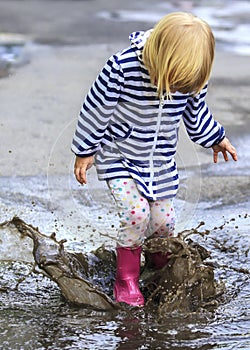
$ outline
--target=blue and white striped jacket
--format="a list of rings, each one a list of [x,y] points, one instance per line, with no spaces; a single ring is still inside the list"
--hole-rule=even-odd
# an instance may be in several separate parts
[[[126,49],[110,57],[88,93],[80,112],[76,129],[72,144],[72,150],[77,156],[82,157],[95,154],[95,163],[99,179],[104,180],[115,178],[123,178],[132,177],[137,184],[139,191],[150,200],[175,197],[178,187],[178,174],[174,157],[176,152],[179,125],[182,117],[190,139],[204,147],[210,147],[214,144],[218,143],[224,138],[224,128],[214,120],[205,102],[207,87],[202,90],[199,95],[193,97],[189,94],[184,94],[177,92],[172,95],[172,100],[167,99],[163,96],[159,98],[156,87],[150,81],[149,74],[142,61],[142,49],[151,31],[145,32],[135,32],[130,35],[131,45]]]

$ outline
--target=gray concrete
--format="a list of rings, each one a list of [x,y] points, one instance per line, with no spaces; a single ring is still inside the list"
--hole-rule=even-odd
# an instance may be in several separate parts
[[[29,63],[20,67],[13,67],[11,76],[0,80],[0,126],[1,140],[0,175],[9,177],[30,175],[67,174],[72,173],[73,155],[69,150],[78,112],[86,92],[106,60],[110,55],[128,44],[127,35],[135,29],[147,29],[152,23],[135,22],[123,23],[98,18],[95,13],[109,9],[114,11],[121,7],[121,2],[111,0],[67,1],[4,0],[0,2],[0,31],[25,34],[26,42],[24,49],[25,56]],[[239,154],[239,160],[236,165],[231,161],[227,165],[212,166],[212,150],[204,150],[188,141],[182,130],[180,139],[178,157],[182,159],[180,166],[183,168],[196,166],[200,169],[210,165],[210,172],[215,176],[234,174],[244,177],[245,186],[249,188],[249,131],[250,57],[230,54],[217,51],[208,97],[209,106],[216,118],[226,127],[228,136],[237,147]],[[130,1],[122,2],[122,9],[137,9],[147,5],[153,8],[152,1]],[[237,182],[234,177],[234,188],[237,188]],[[218,192],[215,185],[213,193]]]

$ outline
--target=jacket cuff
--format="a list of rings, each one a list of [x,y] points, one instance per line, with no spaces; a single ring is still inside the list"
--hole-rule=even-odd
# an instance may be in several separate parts
[[[218,140],[214,143],[213,143],[211,147],[217,145],[222,142],[225,138],[227,136],[223,135],[223,137]]]
[[[75,152],[75,156],[82,158],[86,158],[92,156],[93,156],[97,153],[96,152],[92,152],[88,154],[76,154]]]

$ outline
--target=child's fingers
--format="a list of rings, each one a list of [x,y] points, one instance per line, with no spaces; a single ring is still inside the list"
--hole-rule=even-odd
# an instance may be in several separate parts
[[[87,180],[86,179],[86,169],[81,168],[80,173],[80,183],[82,184],[86,184]]]
[[[230,149],[230,153],[231,155],[233,160],[236,161],[238,160],[236,149],[232,146],[231,151]]]
[[[227,151],[223,151],[222,153],[223,153],[224,160],[227,161],[229,160],[228,156]]]
[[[86,184],[87,180],[86,182],[86,169],[82,167],[76,167],[75,170],[75,176],[78,182],[82,184]]]
[[[218,152],[214,151],[213,155],[214,163],[217,163],[218,159]]]

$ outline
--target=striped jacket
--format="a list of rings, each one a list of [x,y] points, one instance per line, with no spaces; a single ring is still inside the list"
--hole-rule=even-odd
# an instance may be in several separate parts
[[[163,96],[159,98],[156,87],[150,81],[149,74],[142,61],[142,51],[145,42],[151,31],[145,32],[135,32],[130,35],[131,45],[126,49],[110,57],[88,93],[80,112],[76,129],[72,144],[72,150],[77,156],[82,157],[95,154],[95,163],[99,179],[104,180],[115,178],[123,178],[132,177],[135,181],[140,192],[150,200],[175,197],[178,187],[178,174],[174,157],[176,152],[179,125],[182,117],[189,136],[192,141],[205,147],[210,147],[224,139],[224,128],[213,119],[205,101],[207,86],[194,98],[190,94],[174,93],[171,100],[167,99]]]

